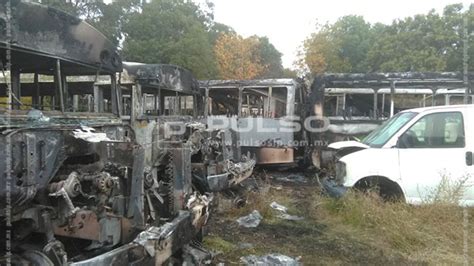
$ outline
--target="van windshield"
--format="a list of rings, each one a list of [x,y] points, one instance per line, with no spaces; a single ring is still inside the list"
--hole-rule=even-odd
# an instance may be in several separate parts
[[[371,147],[378,148],[382,147],[393,135],[405,125],[414,117],[418,114],[414,112],[402,112],[404,113],[399,113],[387,121],[382,125],[376,129],[363,139],[363,143]]]

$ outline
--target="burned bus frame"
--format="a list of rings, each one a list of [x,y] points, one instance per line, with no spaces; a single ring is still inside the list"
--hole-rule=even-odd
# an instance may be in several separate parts
[[[379,94],[385,95],[390,94],[390,114],[392,116],[395,108],[393,99],[396,94],[400,93],[397,89],[411,90],[415,91],[418,89],[429,89],[434,96],[438,90],[446,90],[463,89],[464,93],[465,101],[473,95],[472,89],[472,84],[467,84],[462,73],[452,72],[431,72],[427,73],[417,72],[409,72],[405,73],[390,73],[346,74],[342,73],[326,74],[316,76],[311,87],[311,100],[315,103],[313,112],[324,115],[320,107],[323,102],[324,96],[328,89],[352,89],[354,93],[359,89],[369,89],[373,90],[373,110],[371,118],[378,119],[379,102],[378,98]],[[473,73],[467,76],[472,78]],[[436,104],[433,99],[432,105]]]
[[[260,80],[207,80],[200,81],[200,86],[205,90],[206,108],[205,115],[210,124],[217,125],[221,124],[238,129],[240,136],[240,145],[244,153],[248,152],[256,158],[257,164],[264,165],[292,165],[303,160],[307,142],[305,130],[297,131],[288,128],[288,124],[295,123],[303,124],[302,119],[306,118],[305,97],[306,91],[303,83],[294,79],[262,79]]]
[[[415,107],[426,107],[427,94],[431,99],[431,105],[437,105],[436,95],[443,95],[444,104],[450,105],[450,99],[454,96],[462,96],[464,104],[474,99],[474,92],[472,84],[466,83],[466,76],[461,73],[453,72],[429,72],[425,73],[419,72],[408,72],[406,73],[329,73],[316,76],[311,86],[310,98],[311,114],[320,117],[327,117],[330,123],[327,127],[327,131],[320,133],[310,133],[311,141],[323,142],[327,143],[349,139],[367,134],[379,125],[388,117],[392,117],[397,110],[395,98],[399,95],[423,95],[420,105]],[[347,113],[347,96],[357,94],[372,95],[372,102],[368,99],[370,111],[366,115],[357,117]],[[322,145],[312,150],[312,163],[319,169],[329,168],[334,154]],[[328,99],[332,95],[336,96],[335,112],[330,111]],[[467,73],[468,80],[474,77],[474,73]],[[388,104],[387,116],[385,110]],[[386,103],[387,96],[390,100]]]
[[[147,164],[156,169],[162,163],[160,158],[167,152],[173,153],[173,161],[178,175],[193,176],[193,183],[202,193],[222,191],[240,183],[251,175],[255,162],[241,154],[240,148],[237,144],[239,137],[237,132],[227,129],[216,130],[208,128],[207,121],[203,119],[204,111],[204,96],[197,81],[189,71],[175,65],[155,64],[125,63],[125,70],[121,79],[123,95],[129,97],[131,105],[131,112],[124,115],[130,115],[130,121],[141,144],[148,147],[146,158]]]
[[[12,1],[0,4],[0,24],[10,26],[0,32],[0,57],[2,64],[4,83],[0,85],[0,93],[3,100],[0,118],[0,147],[4,152],[0,158],[0,196],[2,225],[0,229],[11,240],[9,248],[10,253],[1,258],[2,262],[17,264],[30,263],[44,265],[62,264],[81,265],[100,265],[104,264],[125,265],[132,263],[161,264],[191,241],[204,222],[207,204],[203,198],[196,194],[190,195],[184,207],[164,221],[152,219],[150,211],[146,207],[144,194],[157,192],[145,175],[144,148],[136,143],[133,129],[119,117],[122,112],[120,92],[116,76],[123,68],[115,47],[98,31],[83,21],[55,9],[22,1]],[[78,112],[78,95],[88,94],[87,101],[93,105],[85,111]],[[108,80],[108,89],[100,91],[97,81],[105,75]],[[93,76],[94,82],[82,83],[71,82]]]

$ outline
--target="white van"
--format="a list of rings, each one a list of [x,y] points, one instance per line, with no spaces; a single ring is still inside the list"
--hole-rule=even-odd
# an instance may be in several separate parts
[[[332,143],[329,147],[339,152],[350,151],[336,162],[336,176],[334,180],[323,183],[326,188],[340,196],[349,188],[367,188],[375,185],[379,188],[380,194],[384,197],[399,197],[409,203],[418,204],[425,202],[440,188],[441,182],[453,185],[463,183],[463,192],[459,204],[474,206],[474,169],[473,162],[474,142],[474,105],[458,105],[411,109],[398,113],[370,134],[360,142],[350,141]]]

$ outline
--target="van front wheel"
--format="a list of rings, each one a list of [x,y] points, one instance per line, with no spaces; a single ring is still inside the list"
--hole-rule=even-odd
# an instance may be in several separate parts
[[[372,177],[367,177],[360,180],[355,184],[354,188],[359,191],[366,192],[364,193],[374,192],[378,194],[384,201],[397,202],[403,202],[405,201],[402,189],[400,187],[397,183],[385,177],[377,176],[370,176]]]

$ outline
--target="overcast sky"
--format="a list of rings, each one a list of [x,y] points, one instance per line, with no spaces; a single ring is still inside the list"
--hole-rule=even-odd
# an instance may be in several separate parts
[[[333,22],[345,15],[361,15],[371,23],[379,22],[389,24],[396,18],[402,18],[422,13],[426,13],[433,8],[440,13],[445,5],[462,2],[466,8],[473,1],[460,0],[456,1],[448,0],[353,0],[326,0],[322,1],[312,0],[211,0],[215,5],[215,20],[233,27],[237,32],[245,37],[252,35],[267,36],[279,51],[283,53],[283,63],[285,67],[291,67],[295,58],[295,52],[306,36],[313,32],[317,21],[323,24],[328,21]]]

